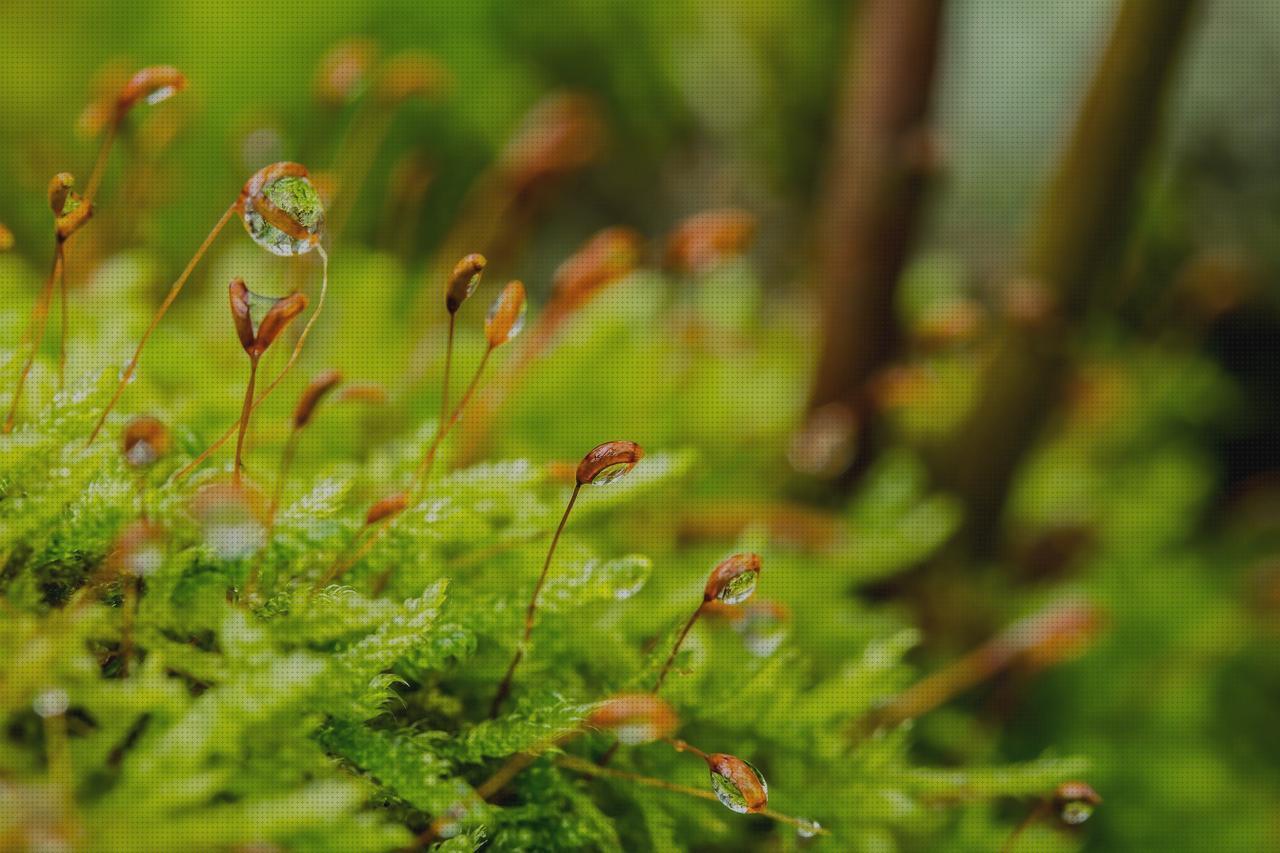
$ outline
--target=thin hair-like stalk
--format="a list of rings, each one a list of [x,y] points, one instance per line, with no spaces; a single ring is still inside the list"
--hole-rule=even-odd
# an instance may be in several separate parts
[[[180,293],[196,267],[220,233],[240,208],[240,201],[231,204],[206,237],[175,282],[143,334],[128,364],[122,373],[120,380],[110,400],[104,409],[85,443],[86,448],[92,445],[101,431],[108,417],[117,404],[135,372],[143,349],[160,322]]]
[[[515,673],[524,655],[532,635],[539,596],[545,584],[551,562],[567,521],[581,491],[583,483],[576,483],[552,540],[525,615],[523,635],[491,705],[490,717],[495,719],[510,690]]]
[[[254,391],[260,358],[255,356],[250,356],[250,372],[242,408],[234,460],[232,479],[234,484],[239,485],[242,477],[243,457],[243,448],[251,411]]]
[[[42,287],[29,325],[28,334],[31,350],[20,373],[3,427],[3,434],[12,433],[22,392],[36,356],[36,352],[44,335],[55,281],[64,262],[60,245],[55,254],[52,268]]]

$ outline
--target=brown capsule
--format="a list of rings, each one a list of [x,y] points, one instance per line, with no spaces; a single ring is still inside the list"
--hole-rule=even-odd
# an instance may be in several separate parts
[[[144,577],[154,573],[162,567],[166,553],[167,537],[163,528],[149,521],[139,520],[128,525],[117,538],[113,549],[106,563],[115,574],[129,574],[139,577]]]
[[[150,104],[158,103],[185,89],[187,83],[186,76],[173,66],[155,66],[138,70],[121,91],[116,102],[117,116],[122,116],[132,108],[138,101],[143,100]]]
[[[295,409],[293,417],[293,424],[295,429],[301,429],[309,423],[315,409],[322,399],[342,381],[342,374],[336,370],[327,370],[316,376],[303,392]]]
[[[50,207],[56,217],[62,217],[69,198],[74,200],[74,194],[71,189],[75,182],[74,176],[67,172],[61,172],[52,177],[48,186],[48,199]]]
[[[643,457],[644,451],[638,444],[628,441],[612,441],[600,445],[590,451],[578,465],[576,477],[578,486],[589,484],[605,485],[630,472]]]
[[[356,37],[343,40],[335,45],[327,52],[318,65],[313,83],[313,91],[318,102],[332,106],[341,106],[355,99],[367,85],[368,75],[378,55],[378,47],[372,39]]]
[[[229,284],[229,301],[232,318],[240,341],[246,352],[251,352],[255,339],[255,333],[251,316],[250,293],[243,279],[235,278]]]
[[[230,309],[238,336],[246,353],[255,358],[261,356],[288,325],[295,318],[305,309],[308,301],[304,294],[294,293],[275,301],[255,330],[251,312],[252,295],[241,278],[235,278],[229,285]]]
[[[6,252],[12,249],[15,244],[15,238],[13,232],[4,224],[0,222],[0,252]]]
[[[726,258],[742,254],[750,247],[757,231],[757,220],[753,215],[744,211],[730,208],[703,212],[690,217],[681,222],[668,237],[665,260],[668,268],[683,272],[702,272]]]
[[[597,106],[591,98],[575,93],[557,93],[532,106],[502,154],[501,165],[514,193],[519,194],[542,180],[566,174],[584,167],[594,160],[602,148],[604,139],[604,125]]]
[[[479,283],[483,272],[487,264],[487,259],[481,254],[473,253],[465,256],[456,264],[447,282],[446,291],[446,308],[450,314],[456,313],[464,302],[470,297]]]
[[[710,575],[704,590],[704,602],[718,601],[729,605],[743,603],[754,593],[762,566],[761,558],[755,553],[744,553],[731,556],[717,565]]]
[[[141,468],[151,465],[169,453],[172,442],[170,432],[164,424],[154,417],[140,415],[129,422],[122,435],[122,451],[127,463],[134,468]]]
[[[380,521],[397,515],[407,507],[409,498],[406,493],[399,493],[374,503],[367,512],[365,520],[365,525],[372,525]]]
[[[1055,791],[1053,799],[1054,810],[1062,821],[1069,825],[1080,825],[1091,817],[1094,810],[1102,803],[1102,799],[1094,789],[1084,782],[1074,781],[1061,784]]]
[[[93,206],[85,202],[80,195],[72,190],[75,180],[70,173],[63,172],[54,176],[48,186],[48,200],[55,217],[55,232],[59,241],[64,241],[92,217]]]
[[[304,311],[308,303],[308,299],[305,294],[295,292],[277,301],[268,312],[259,325],[255,342],[255,347],[259,355],[264,352],[298,315]]]
[[[637,231],[625,227],[611,227],[596,233],[572,256],[560,265],[553,277],[554,292],[557,303],[563,307],[574,307],[587,301],[606,285],[627,275],[635,268],[641,253],[642,239]]]
[[[491,348],[504,344],[519,333],[523,327],[527,305],[524,285],[518,281],[511,281],[505,288],[493,304],[485,321],[485,334]]]
[[[587,724],[593,727],[611,731],[624,745],[640,745],[660,740],[673,734],[678,726],[678,718],[669,704],[651,693],[619,694],[597,705],[587,718]]]
[[[759,772],[746,761],[728,754],[710,754],[705,757],[711,773],[712,788],[723,805],[738,813],[758,813],[764,811],[768,802],[767,784]]]
[[[388,401],[388,391],[383,387],[376,384],[365,383],[348,387],[341,393],[340,398],[344,401],[355,401],[373,404],[382,404]]]
[[[392,57],[385,63],[379,75],[376,94],[383,104],[395,105],[415,96],[433,97],[444,92],[451,84],[451,75],[441,62],[434,57],[420,52],[408,51]]]

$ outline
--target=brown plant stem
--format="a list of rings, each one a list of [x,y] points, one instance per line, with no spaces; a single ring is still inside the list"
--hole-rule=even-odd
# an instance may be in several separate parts
[[[229,206],[202,243],[172,286],[168,294],[153,317],[141,338],[110,400],[95,425],[85,444],[85,448],[91,446],[104,426],[107,418],[118,402],[134,373],[143,349],[150,337],[181,291],[197,265],[213,243],[217,236],[236,213],[239,207],[239,200]]]
[[[1109,285],[1107,266],[1128,234],[1133,199],[1156,139],[1169,85],[1198,0],[1125,0],[1077,117],[1075,126],[1041,207],[1026,250],[1025,273],[1052,293],[1059,311],[1058,324],[1033,324],[1007,328],[997,337],[973,411],[936,456],[933,467],[941,484],[965,498],[967,523],[963,547],[974,553],[989,552],[997,542],[1004,506],[1015,471],[1059,397],[1069,367],[1067,332],[1083,318],[1090,299]]]
[[[1019,838],[1028,828],[1047,814],[1049,810],[1049,801],[1041,799],[1037,804],[1016,827],[1001,847],[1000,853],[1012,853]]]
[[[86,187],[84,198],[85,204],[92,204],[100,187],[105,174],[106,167],[114,141],[118,133],[121,117],[113,110],[113,116],[108,124]]]
[[[456,322],[456,312],[450,311],[449,316],[443,376],[439,423],[443,425],[448,409],[449,385],[450,381]]]
[[[868,379],[894,354],[898,339],[894,294],[914,236],[928,176],[933,167],[933,144],[927,123],[939,50],[944,0],[866,0],[851,17],[847,65],[838,104],[824,193],[818,218],[818,260],[824,327],[822,350],[810,401],[811,410],[834,402],[847,406],[864,421],[869,408],[865,392]]]
[[[232,476],[233,483],[238,486],[241,482],[242,477],[241,472],[243,461],[243,448],[252,409],[254,391],[259,364],[261,359],[260,355],[250,355],[250,373],[243,403],[239,426]]]
[[[703,609],[701,602],[683,627],[653,687],[650,692],[655,693],[659,692],[667,677],[675,661],[679,651],[684,641],[701,614]]]
[[[529,643],[534,625],[538,598],[545,583],[553,556],[570,514],[581,490],[582,485],[579,481],[575,485],[563,515],[554,534],[545,560],[526,612],[523,635],[520,642],[492,703],[489,715],[491,719],[496,717],[510,690],[515,673]]]

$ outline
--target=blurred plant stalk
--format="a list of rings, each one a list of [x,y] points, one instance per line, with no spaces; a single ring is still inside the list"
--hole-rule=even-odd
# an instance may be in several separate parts
[[[1046,290],[1050,307],[1036,319],[1008,323],[995,334],[976,405],[945,448],[936,448],[934,470],[941,484],[964,498],[968,509],[963,547],[972,553],[989,552],[997,543],[1003,509],[1013,476],[1062,392],[1067,375],[1069,335],[1085,316],[1089,304],[1110,282],[1107,272],[1128,234],[1135,194],[1157,136],[1168,89],[1198,0],[1124,0],[1092,82],[1086,92],[1073,130],[1028,239],[1023,269],[1025,277]]]
[[[895,290],[913,241],[928,178],[937,166],[937,146],[927,122],[939,51],[944,0],[867,0],[851,18],[848,40],[848,62],[840,94],[824,193],[817,218],[819,279],[823,306],[824,342],[809,408],[814,411],[833,405],[846,407],[858,422],[866,421],[868,381],[895,352],[899,336],[895,315]],[[866,458],[865,441],[857,455]]]

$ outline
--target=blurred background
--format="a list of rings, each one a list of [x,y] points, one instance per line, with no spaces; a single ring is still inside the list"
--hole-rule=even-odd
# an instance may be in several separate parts
[[[0,258],[3,328],[15,342],[50,259],[46,182],[57,171],[88,175],[103,125],[100,102],[142,65],[175,64],[189,78],[186,92],[128,117],[105,179],[100,212],[68,250],[72,313],[69,375],[99,374],[123,363],[152,306],[251,173],[278,159],[306,163],[326,199],[334,281],[331,307],[307,359],[389,387],[401,404],[361,427],[379,436],[403,433],[437,408],[438,282],[464,251],[488,254],[491,279],[523,278],[537,312],[566,287],[562,262],[602,227],[634,228],[640,272],[594,301],[533,370],[488,395],[454,464],[485,456],[575,457],[590,437],[625,435],[653,447],[700,446],[705,472],[686,500],[724,510],[705,524],[761,520],[804,540],[831,513],[878,537],[847,552],[861,566],[843,591],[900,613],[924,632],[918,666],[939,671],[1025,613],[1069,595],[1089,601],[1088,639],[1055,667],[1023,663],[944,690],[917,723],[915,751],[931,763],[1026,760],[1049,751],[1088,757],[1105,804],[1089,827],[1087,849],[1256,851],[1280,846],[1280,429],[1280,100],[1275,99],[1280,7],[1266,0],[907,0],[903,2],[809,0],[366,2],[75,2],[6,2],[0,45],[0,216],[15,246]],[[259,291],[281,294],[314,273],[310,260],[280,265],[243,239],[234,226],[155,338],[137,394],[163,397],[187,447],[206,444],[237,408],[239,355],[225,328],[223,281],[240,273]],[[877,527],[877,508],[926,489],[941,495],[888,533]],[[209,385],[184,398],[197,342]],[[54,377],[47,363],[33,374],[31,398],[51,397]],[[351,415],[330,441],[355,454]],[[482,346],[476,319],[460,343],[468,359]]]

